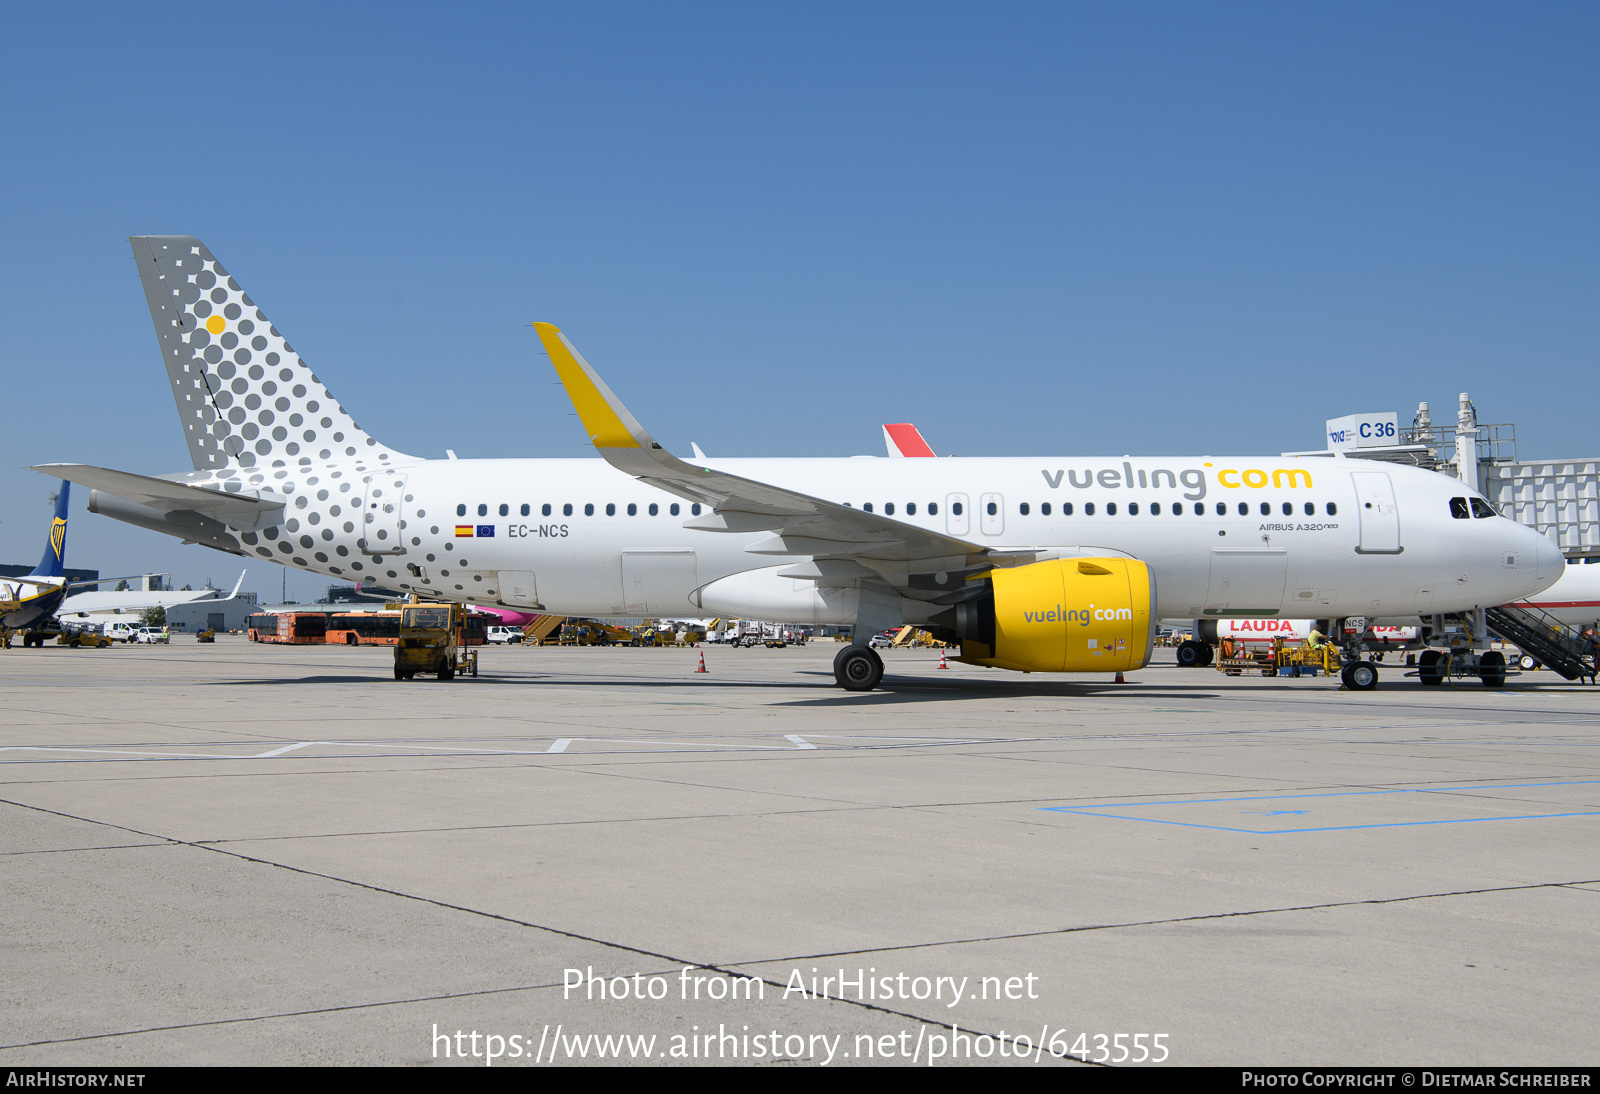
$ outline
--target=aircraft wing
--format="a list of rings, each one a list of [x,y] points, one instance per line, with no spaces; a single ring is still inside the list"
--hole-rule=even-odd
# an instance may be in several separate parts
[[[257,527],[269,522],[283,509],[284,499],[275,495],[244,491],[232,493],[131,473],[77,464],[45,464],[33,469],[163,512],[192,511],[211,516],[233,526]]]
[[[714,512],[685,521],[685,528],[726,532],[773,531],[773,537],[746,547],[751,554],[810,558],[814,561],[789,568],[784,575],[821,581],[881,575],[897,586],[919,585],[913,575],[984,569],[1011,559],[971,542],[777,486],[682,461],[664,450],[631,414],[559,329],[548,323],[534,325],[586,430],[600,455],[613,466],[650,485],[689,500],[709,504]]]

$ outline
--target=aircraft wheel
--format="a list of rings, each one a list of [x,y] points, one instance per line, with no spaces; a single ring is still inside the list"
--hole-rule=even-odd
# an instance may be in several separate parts
[[[883,675],[883,664],[876,652],[867,647],[851,645],[844,648],[836,657],[834,663],[836,682],[847,691],[869,691],[876,687]]]
[[[1527,654],[1523,654],[1518,661],[1520,669],[1531,671],[1539,668],[1539,662],[1531,655]]]
[[[1417,661],[1420,682],[1426,686],[1438,686],[1442,684],[1444,679],[1444,670],[1442,664],[1443,655],[1439,651],[1430,649],[1422,652],[1419,656]]]
[[[1378,682],[1378,670],[1375,664],[1369,661],[1360,661],[1351,665],[1344,673],[1344,679],[1347,686],[1352,690],[1374,690]]]
[[[1479,676],[1485,687],[1496,688],[1504,686],[1506,679],[1506,666],[1504,656],[1499,651],[1491,650],[1484,653],[1479,660]]]
[[[1185,640],[1176,649],[1176,656],[1177,664],[1181,667],[1203,667],[1209,652],[1209,647],[1204,643],[1192,640]]]

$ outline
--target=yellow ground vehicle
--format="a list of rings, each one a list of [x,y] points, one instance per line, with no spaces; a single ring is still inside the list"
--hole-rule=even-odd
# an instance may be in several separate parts
[[[1342,667],[1338,649],[1331,642],[1315,647],[1305,644],[1289,647],[1280,635],[1273,638],[1271,651],[1250,652],[1243,644],[1230,639],[1224,639],[1215,667],[1227,675],[1241,675],[1251,672],[1258,672],[1264,676],[1289,676],[1314,675],[1319,669],[1324,675],[1331,676]]]
[[[394,672],[396,680],[409,679],[418,673],[435,674],[442,681],[452,680],[458,672],[477,676],[477,649],[468,648],[463,636],[468,614],[462,605],[446,603],[407,603],[401,605],[400,637],[394,648]],[[481,618],[475,620],[481,629]]]
[[[88,623],[66,622],[62,624],[62,631],[56,639],[58,645],[72,647],[87,646],[93,648],[101,648],[110,646],[113,640],[104,634],[104,625],[100,623]]]
[[[215,631],[209,628],[198,630],[196,635],[198,643],[215,643]]]

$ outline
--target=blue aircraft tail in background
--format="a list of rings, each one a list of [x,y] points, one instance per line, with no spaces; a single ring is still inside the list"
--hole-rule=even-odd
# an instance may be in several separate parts
[[[64,550],[69,503],[70,482],[62,481],[44,555],[30,577],[62,577],[64,573]]]

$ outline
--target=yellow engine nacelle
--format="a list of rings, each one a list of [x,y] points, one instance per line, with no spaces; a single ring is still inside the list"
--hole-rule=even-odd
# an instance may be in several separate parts
[[[961,661],[1029,672],[1112,672],[1139,669],[1148,664],[1157,628],[1155,587],[1147,565],[1135,559],[1105,558],[1054,560],[992,571],[987,577],[993,595],[980,598],[965,615],[976,625],[963,627]]]

